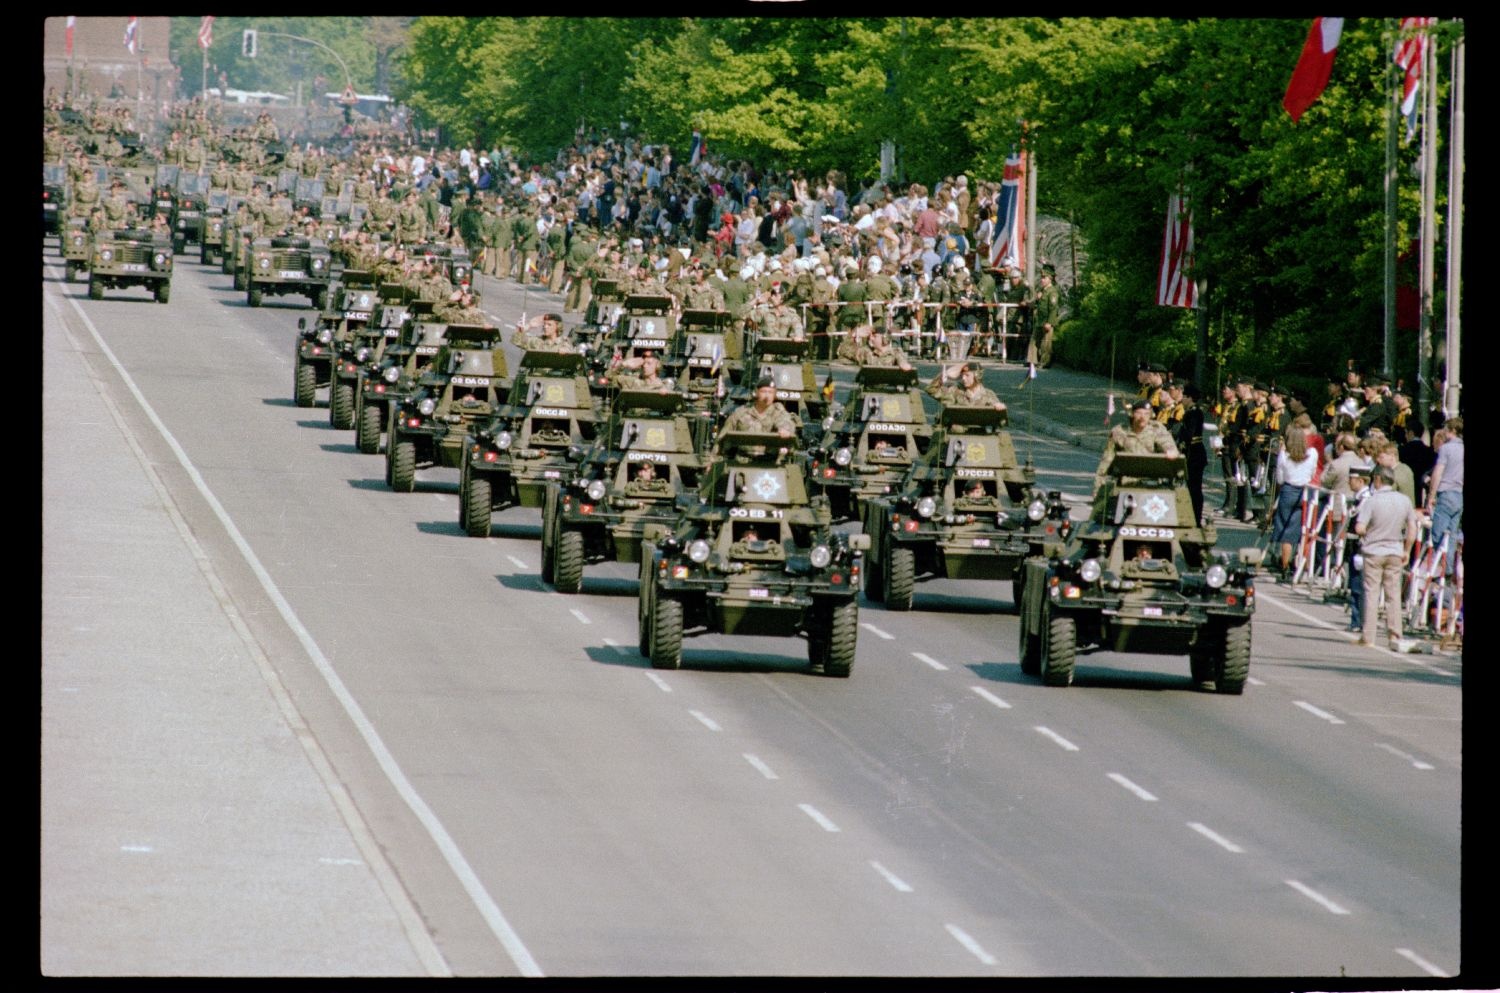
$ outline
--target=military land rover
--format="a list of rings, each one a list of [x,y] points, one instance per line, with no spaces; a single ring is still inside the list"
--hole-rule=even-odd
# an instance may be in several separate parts
[[[327,307],[331,257],[327,245],[320,240],[297,236],[279,236],[255,239],[249,251],[246,279],[247,300],[250,307],[260,307],[266,294],[279,295],[297,294],[307,296],[315,309],[322,310]]]
[[[169,301],[172,270],[172,255],[170,237],[143,229],[126,229],[117,231],[101,231],[93,238],[89,266],[88,296],[94,300],[102,300],[105,290],[140,286],[151,292],[159,304]]]
[[[676,524],[647,526],[642,554],[638,615],[639,647],[657,669],[681,667],[683,637],[704,632],[782,636],[807,635],[809,663],[827,676],[849,677],[855,660],[860,572],[868,537],[833,531],[826,501],[808,495],[796,442],[774,433],[729,432],[721,437],[717,454],[702,477],[697,499],[685,499]]]
[[[1073,682],[1078,653],[1085,648],[1122,652],[1188,655],[1193,683],[1223,694],[1242,694],[1251,661],[1251,622],[1255,605],[1255,569],[1262,555],[1257,549],[1243,549],[1235,556],[1213,552],[1216,531],[1196,524],[1185,482],[1185,460],[1164,455],[1116,454],[1093,504],[1090,518],[1073,531],[1064,550],[1027,559],[1021,601],[1019,647],[1021,669],[1050,686],[1067,686]]]

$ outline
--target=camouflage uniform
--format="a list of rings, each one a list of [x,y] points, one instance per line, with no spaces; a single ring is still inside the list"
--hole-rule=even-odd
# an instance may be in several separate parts
[[[1093,492],[1097,494],[1107,476],[1107,470],[1116,454],[1164,454],[1175,458],[1179,456],[1179,451],[1167,428],[1154,420],[1148,420],[1140,433],[1135,433],[1128,425],[1118,425],[1113,428],[1096,472]]]
[[[803,322],[794,309],[784,304],[774,306],[767,305],[757,309],[755,313],[755,322],[761,337],[774,338],[797,338],[803,336]]]
[[[927,392],[945,405],[982,407],[991,406],[1000,402],[998,396],[991,390],[976,380],[975,386],[968,391],[963,388],[960,381],[955,381],[951,385],[940,381],[928,384]]]
[[[743,405],[730,414],[723,427],[720,435],[732,432],[751,432],[778,433],[785,430],[795,434],[800,428],[800,423],[797,417],[792,414],[779,402],[773,402],[764,412],[758,411],[753,403]]]
[[[867,344],[860,347],[856,359],[860,365],[887,367],[899,367],[910,364],[903,351],[887,342],[883,342],[881,347],[877,349]],[[987,391],[993,396],[992,391]]]

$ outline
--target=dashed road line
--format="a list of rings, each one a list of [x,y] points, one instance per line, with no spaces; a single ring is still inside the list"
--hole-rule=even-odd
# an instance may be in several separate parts
[[[1243,853],[1243,848],[1225,838],[1199,822],[1189,822],[1187,826],[1231,853]]]
[[[1266,686],[1265,682],[1252,676],[1247,676],[1247,681],[1250,685],[1257,686]]]
[[[120,850],[124,852],[139,853],[150,853],[154,851],[153,846],[139,845],[123,845]]]
[[[1079,747],[1060,735],[1045,726],[1035,726],[1034,730],[1053,741],[1067,751],[1080,751]]]
[[[982,963],[986,965],[993,965],[998,961],[990,954],[973,938],[959,927],[953,924],[944,924],[945,929],[962,945]]]
[[[592,623],[590,619],[581,611],[575,608],[570,608],[570,613],[582,623],[587,625]]]
[[[670,686],[662,676],[654,672],[647,671],[645,675],[657,685],[663,692],[669,693],[673,691]]]
[[[531,570],[528,564],[521,559],[513,555],[507,555],[506,558],[518,568],[527,571]]]
[[[878,873],[895,889],[899,892],[912,892],[913,888],[882,865],[877,861],[871,860],[868,864]]]
[[[1278,607],[1318,627],[1341,634],[1347,634],[1342,624],[1335,625],[1315,617],[1295,608],[1275,597],[1265,595],[1261,589],[1257,588],[1258,599]],[[1434,673],[1452,677],[1452,673],[1439,666],[1433,665],[1422,660],[1420,656],[1394,652],[1386,648],[1377,646],[1379,651],[1393,656]],[[1350,644],[1356,642],[1361,635],[1353,634],[1347,636]]]
[[[1319,893],[1297,880],[1286,880],[1285,883],[1305,896],[1324,907],[1332,913],[1340,915],[1346,915],[1350,912],[1329,898]]]
[[[1133,782],[1121,774],[1112,772],[1107,774],[1108,778],[1134,794],[1139,798],[1148,802],[1154,802],[1158,800],[1156,796]]]
[[[832,833],[839,833],[841,829],[823,814],[810,804],[803,803],[798,805],[799,808],[817,823],[826,831]]]
[[[872,624],[865,622],[860,622],[859,626],[866,629],[878,637],[884,640],[894,640],[894,635],[888,633]]]
[[[776,780],[780,778],[762,759],[750,753],[741,753],[747,762],[760,773],[765,778],[769,780]]]
[[[1334,725],[1342,725],[1346,723],[1343,720],[1305,701],[1293,701],[1296,706]]]
[[[970,686],[972,691],[984,699],[1001,709],[1011,709],[1011,705],[1007,702],[980,686]]]
[[[936,670],[941,671],[947,671],[948,667],[929,656],[920,652],[911,652],[914,657]]]
[[[1427,771],[1435,768],[1432,764],[1425,762],[1386,743],[1376,743],[1378,747],[1408,762],[1416,769]]]
[[[1450,978],[1449,974],[1420,956],[1411,949],[1403,948],[1394,949],[1398,954],[1407,959],[1432,976],[1438,978]]]
[[[689,713],[710,730],[717,732],[722,730],[718,724],[706,715],[696,710],[690,710]]]

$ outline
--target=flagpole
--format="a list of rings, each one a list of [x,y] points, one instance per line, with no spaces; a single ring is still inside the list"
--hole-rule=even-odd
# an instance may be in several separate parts
[[[1461,394],[1460,356],[1461,245],[1464,154],[1464,37],[1460,32],[1453,42],[1449,148],[1450,154],[1448,203],[1446,297],[1446,332],[1444,358],[1443,406],[1446,415],[1458,414]],[[1427,409],[1424,405],[1422,413],[1425,420]]]
[[[1430,408],[1433,347],[1433,301],[1435,266],[1435,218],[1437,135],[1436,93],[1438,88],[1436,57],[1437,39],[1430,36],[1426,47],[1423,86],[1425,97],[1422,148],[1421,204],[1421,301],[1418,366],[1419,408],[1424,411]]]
[[[1384,287],[1383,292],[1383,370],[1388,376],[1393,370],[1396,346],[1396,320],[1397,158],[1398,108],[1400,104],[1403,72],[1393,59],[1385,69],[1389,95],[1384,108],[1386,121],[1385,164],[1384,186],[1385,203]],[[1400,42],[1400,21],[1396,20],[1396,31],[1386,37],[1394,37],[1395,41],[1383,47],[1392,52]]]

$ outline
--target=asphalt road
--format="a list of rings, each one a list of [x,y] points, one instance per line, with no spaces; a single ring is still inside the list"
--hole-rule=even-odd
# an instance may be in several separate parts
[[[697,975],[1386,977],[1409,987],[1460,974],[1461,659],[1355,648],[1338,609],[1262,584],[1250,684],[1240,699],[1195,692],[1185,658],[1094,654],[1081,658],[1075,687],[1049,690],[1019,672],[1009,583],[924,583],[911,614],[862,605],[857,664],[849,681],[810,675],[801,640],[690,638],[682,671],[658,673],[636,652],[635,573],[620,565],[589,567],[581,596],[557,595],[539,581],[536,511],[500,512],[491,539],[468,539],[458,527],[456,470],[422,470],[412,495],[386,488],[381,457],[357,454],[353,434],[290,401],[296,318],[311,315],[294,296],[252,310],[219,272],[180,258],[169,306],[131,289],[92,303],[49,248],[43,264],[43,431],[40,971],[49,976],[506,976]],[[1059,431],[1015,432],[1044,482],[1082,499],[1097,456]],[[550,299],[485,279],[485,309],[506,322]],[[1048,417],[1047,373],[1034,385],[1036,426]]]

